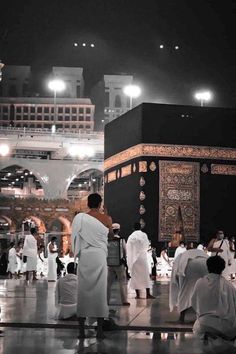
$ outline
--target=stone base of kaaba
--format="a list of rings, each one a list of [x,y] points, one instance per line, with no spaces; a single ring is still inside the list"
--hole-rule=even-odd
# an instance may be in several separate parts
[[[154,246],[159,242],[177,242],[182,238],[188,242],[196,242],[209,239],[218,228],[223,229],[228,237],[235,233],[235,222],[233,216],[236,206],[236,141],[235,137],[236,125],[236,109],[213,108],[151,104],[142,104],[107,125],[105,129],[105,173],[104,177],[105,185],[105,203],[114,222],[121,223],[121,233],[127,238],[131,232],[134,222],[140,221]]]

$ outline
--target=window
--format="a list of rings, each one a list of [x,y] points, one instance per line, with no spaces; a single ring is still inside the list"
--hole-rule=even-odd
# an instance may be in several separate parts
[[[23,112],[26,113],[28,113],[28,107],[26,106],[23,107]]]
[[[42,116],[40,115],[38,115],[37,118],[37,120],[40,120],[38,121],[42,120]]]
[[[58,121],[63,121],[63,116],[58,116]]]
[[[16,120],[21,120],[21,115],[17,115],[16,118]]]
[[[110,106],[109,102],[109,98],[110,96],[109,92],[105,92],[105,107],[109,107]]]
[[[90,121],[90,116],[86,116],[86,121]]]
[[[90,126],[88,125],[86,125],[86,129],[90,129]]]
[[[37,128],[42,128],[42,125],[41,124],[37,124]]]
[[[79,125],[79,129],[83,129],[85,127],[83,125]]]
[[[38,107],[37,110],[38,113],[42,113],[42,107]]]
[[[33,113],[35,113],[35,107],[31,106],[30,108],[30,112]]]
[[[16,124],[16,127],[19,128],[21,127],[21,124]]]
[[[91,112],[91,110],[88,106],[86,109],[86,114],[90,114]]]
[[[84,112],[84,108],[80,107],[79,110],[79,114],[83,114]]]
[[[17,113],[21,113],[21,107],[17,107],[16,110]],[[5,108],[5,107],[4,106],[4,108]]]
[[[72,110],[72,114],[76,114],[76,110],[77,111],[75,107],[73,107]]]
[[[71,120],[73,121],[77,121],[77,117],[75,116],[73,116]]]
[[[63,113],[63,108],[61,107],[58,108],[58,113]]]
[[[49,120],[49,116],[48,115],[44,115],[44,120]]]
[[[82,116],[80,116],[79,119],[79,121],[84,121],[84,117]]]
[[[58,124],[56,125],[58,129],[62,129],[63,127],[63,125],[62,124]]]
[[[28,120],[28,115],[24,115],[23,118],[23,120]]]
[[[70,121],[70,116],[65,116],[65,121]]]
[[[34,124],[30,124],[29,126],[30,128],[34,128]]]
[[[8,120],[8,116],[7,115],[3,115],[3,120]]]
[[[69,114],[70,112],[70,108],[66,107],[65,109],[65,113]]]
[[[51,113],[54,114],[54,107],[51,107]]]
[[[76,125],[72,125],[72,128],[75,129],[76,129]]]
[[[81,95],[81,89],[79,85],[77,85],[76,88],[76,96],[78,99]]]
[[[45,107],[44,109],[44,113],[49,113],[49,107]]]
[[[71,127],[70,126],[69,124],[65,124],[65,128],[67,129]]]
[[[45,123],[44,128],[49,129],[50,128],[50,124],[46,124]]]
[[[35,116],[33,115],[31,115],[30,118],[30,120],[35,120]]]
[[[122,106],[121,103],[121,99],[120,95],[116,95],[115,98],[115,106],[116,108],[120,108]]]

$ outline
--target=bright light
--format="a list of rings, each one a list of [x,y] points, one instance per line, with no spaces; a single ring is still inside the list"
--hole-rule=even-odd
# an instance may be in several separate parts
[[[66,87],[65,82],[59,79],[53,79],[55,80],[51,80],[48,84],[49,89],[55,92],[61,92],[66,89],[64,88]]]
[[[51,132],[53,135],[56,131],[56,126],[54,123],[51,128]]]
[[[124,94],[132,98],[136,98],[140,96],[141,92],[141,88],[139,86],[135,85],[128,85],[126,86],[125,86],[123,90]]]
[[[94,48],[96,46],[92,43],[90,46]]]
[[[161,49],[165,48],[164,47],[164,45],[162,44],[158,47]]]
[[[206,102],[207,102],[211,100],[212,98],[212,93],[209,91],[198,91],[200,92],[196,92],[195,95],[196,100],[200,101],[201,102],[201,106],[203,106],[205,101]]]
[[[70,148],[68,150],[69,155],[71,155],[73,157],[77,157],[81,159],[85,158],[86,157],[90,157],[94,156],[95,152],[93,148],[91,147],[82,146],[78,145],[72,145],[74,146],[70,146]]]
[[[6,144],[0,144],[0,155],[3,157],[8,155],[10,151],[10,149],[8,145]]]
[[[179,46],[177,44],[175,47],[175,50],[179,50]]]
[[[86,43],[83,43],[82,46],[85,47],[86,47]]]
[[[78,43],[75,42],[74,45],[76,48],[78,45]]]

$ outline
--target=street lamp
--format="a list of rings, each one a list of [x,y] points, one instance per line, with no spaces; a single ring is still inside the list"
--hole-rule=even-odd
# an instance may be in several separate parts
[[[8,145],[6,144],[0,144],[0,156],[4,157],[8,155],[10,151],[10,149]]]
[[[136,98],[140,96],[141,92],[141,88],[139,86],[135,85],[128,85],[126,86],[125,86],[123,90],[124,94],[128,96],[129,98],[130,96],[130,109],[132,109],[132,104],[133,98]]]
[[[195,94],[195,99],[199,101],[200,101],[201,108],[202,107],[203,107],[205,103],[211,100],[212,98],[212,93],[209,91],[200,91],[196,93]]]
[[[57,92],[61,92],[65,90],[66,87],[65,82],[59,79],[54,79],[48,82],[48,88],[54,92],[54,122],[52,128],[52,133],[55,133],[56,129],[56,125],[55,125],[57,118],[57,108],[56,104]]]

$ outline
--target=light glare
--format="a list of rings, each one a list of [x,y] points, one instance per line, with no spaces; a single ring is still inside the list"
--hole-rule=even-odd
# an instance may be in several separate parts
[[[140,96],[141,92],[141,88],[139,86],[135,85],[128,85],[126,86],[125,86],[123,90],[124,94],[132,98],[136,98]]]
[[[49,89],[55,92],[62,92],[65,88],[66,86],[64,81],[59,79],[53,79],[55,80],[51,80],[48,84]]]
[[[10,150],[9,146],[6,144],[0,144],[0,155],[3,156],[3,157],[8,155]]]

